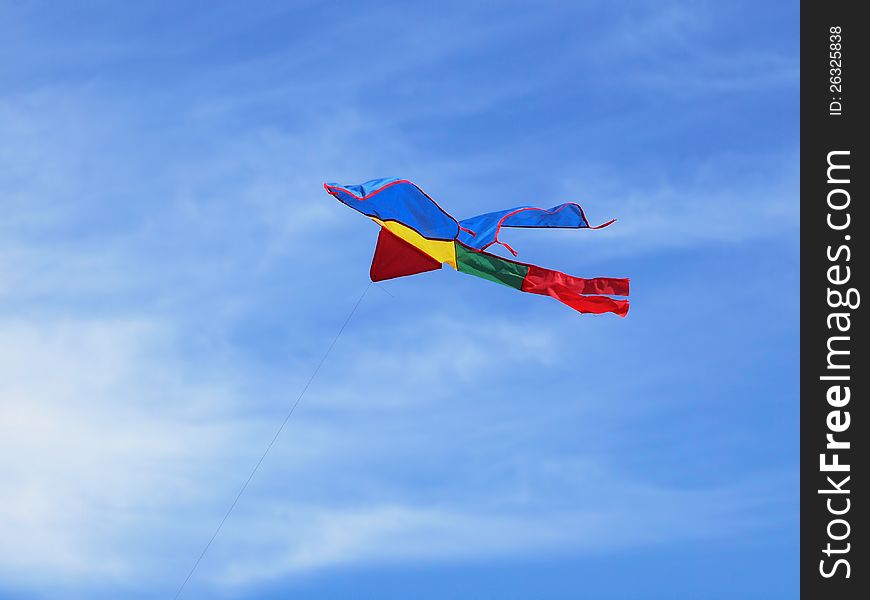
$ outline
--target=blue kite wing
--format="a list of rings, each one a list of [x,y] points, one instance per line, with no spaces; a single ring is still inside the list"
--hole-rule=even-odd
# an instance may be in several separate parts
[[[529,228],[584,228],[597,229],[611,224],[615,219],[595,227],[591,227],[580,205],[573,203],[567,203],[548,209],[525,206],[483,214],[460,221],[459,241],[479,250],[484,250],[494,244],[504,245],[513,255],[518,255],[512,248],[498,239],[499,232],[502,227]]]
[[[438,240],[455,240],[459,230],[458,222],[421,189],[409,181],[395,178],[388,179],[375,179],[359,185],[324,184],[325,189],[338,200],[365,215],[384,221],[395,221],[413,229],[426,238]]]

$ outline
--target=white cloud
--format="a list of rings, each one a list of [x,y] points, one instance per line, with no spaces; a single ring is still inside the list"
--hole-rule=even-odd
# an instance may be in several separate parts
[[[340,383],[324,379],[315,385],[222,533],[198,576],[206,583],[246,585],[318,569],[358,563],[456,559],[555,549],[588,551],[723,533],[723,527],[752,527],[740,488],[687,491],[633,482],[602,464],[594,452],[585,457],[550,455],[545,445],[521,459],[512,446],[539,427],[522,412],[499,410],[499,393],[432,405],[409,396],[417,385],[429,386],[429,400],[439,397],[438,384],[425,372],[437,373],[456,356],[450,341],[457,331],[439,324],[421,325],[435,340],[420,358],[419,368],[404,368],[402,345],[388,342],[377,358],[391,377],[372,381],[365,372],[373,357],[350,337],[332,362],[347,378]],[[196,554],[270,435],[295,388],[278,404],[251,403],[241,392],[243,371],[224,373],[218,378],[190,368],[176,352],[172,325],[140,319],[43,319],[0,322],[0,335],[7,342],[0,356],[0,468],[5,478],[0,516],[0,569],[5,580],[44,589],[40,574],[49,569],[70,585],[99,578],[129,585],[154,578],[171,580]],[[485,373],[484,355],[508,369],[533,362],[539,351],[535,344],[498,351],[494,339],[516,340],[520,326],[490,328],[480,322],[464,324],[467,368]],[[404,480],[416,471],[415,477],[444,478],[436,487]],[[764,486],[753,494],[762,509],[773,501]],[[447,388],[458,394],[464,386],[460,372]],[[493,481],[491,485],[468,484],[476,479]],[[397,394],[386,405],[377,398]],[[362,406],[346,411],[352,399]],[[355,397],[344,386],[357,387]],[[548,338],[541,346],[560,343]]]
[[[275,502],[259,503],[236,523],[213,558],[217,564],[208,568],[218,584],[245,585],[346,564],[393,563],[411,561],[457,561],[469,558],[514,556],[534,552],[569,551],[573,553],[607,553],[623,547],[654,545],[680,540],[744,534],[765,527],[778,527],[778,517],[770,512],[771,486],[755,482],[718,490],[683,490],[639,485],[620,478],[617,472],[552,462],[530,468],[527,495],[521,498],[502,488],[477,499],[463,498],[461,503],[384,504],[331,507]],[[560,489],[562,494],[550,495],[541,491]]]
[[[193,418],[189,411],[204,395],[215,409],[221,405],[221,390],[201,384],[186,385],[167,364],[153,358],[165,334],[160,326],[140,320],[39,320],[0,321],[0,336],[5,341],[0,354],[0,471],[4,472],[0,517],[0,571],[6,581],[37,581],[47,569],[63,580],[128,575],[139,568],[134,532],[147,528],[179,497],[201,497],[201,491],[188,476],[193,468],[220,455],[220,446],[231,435],[227,424],[204,413]]]

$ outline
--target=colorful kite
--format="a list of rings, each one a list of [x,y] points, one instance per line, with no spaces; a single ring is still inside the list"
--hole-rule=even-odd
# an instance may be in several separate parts
[[[576,228],[599,229],[611,224],[613,220],[592,228],[579,204],[567,203],[548,209],[525,206],[480,215],[459,221],[446,212],[430,197],[410,181],[392,178],[374,180],[358,185],[324,184],[326,191],[344,204],[369,217],[381,227],[370,271],[371,280],[375,282],[439,269],[445,263],[460,271],[499,283],[526,292],[550,296],[582,313],[613,313],[625,317],[629,307],[629,301],[608,296],[629,296],[629,279],[599,278],[585,279],[500,257],[485,251],[491,246],[499,244],[516,257],[516,252],[507,244],[499,240],[501,227],[540,228]]]

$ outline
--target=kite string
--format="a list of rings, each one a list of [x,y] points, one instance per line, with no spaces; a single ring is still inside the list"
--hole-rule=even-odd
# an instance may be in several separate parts
[[[372,285],[370,281],[351,310],[298,396],[289,409],[281,424],[270,441],[249,475],[240,489],[209,540],[206,544],[172,599],[178,599],[200,563],[219,533],[241,497],[285,427],[296,408],[299,404],[340,337]]]

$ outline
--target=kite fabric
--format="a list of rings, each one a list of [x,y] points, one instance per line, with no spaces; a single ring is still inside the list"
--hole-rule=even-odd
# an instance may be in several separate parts
[[[548,209],[524,206],[484,214],[458,221],[443,209],[426,193],[410,181],[393,178],[374,180],[358,185],[324,184],[326,191],[340,201],[370,218],[381,227],[370,271],[371,280],[375,282],[440,269],[445,263],[459,271],[530,293],[549,296],[582,313],[613,313],[625,318],[630,301],[609,296],[629,296],[629,280],[625,278],[582,278],[497,256],[485,251],[497,243],[516,256],[516,251],[498,238],[502,227],[600,229],[613,223],[615,219],[592,227],[579,204],[567,203]]]

